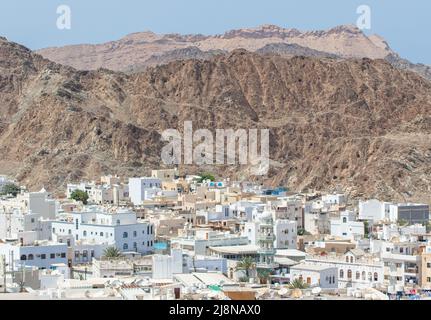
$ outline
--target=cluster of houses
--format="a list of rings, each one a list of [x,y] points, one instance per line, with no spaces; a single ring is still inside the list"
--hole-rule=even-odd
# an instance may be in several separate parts
[[[74,298],[81,294],[88,298],[149,299],[233,299],[282,298],[288,290],[300,289],[312,296],[326,294],[334,298],[352,298],[428,297],[431,290],[431,242],[429,205],[416,203],[392,203],[375,200],[355,200],[342,193],[291,192],[285,188],[271,188],[252,182],[202,180],[199,176],[181,176],[176,169],[152,170],[150,177],[128,178],[107,175],[96,182],[83,182],[67,185],[65,198],[55,198],[44,189],[37,192],[22,192],[15,196],[3,196],[0,201],[0,292],[17,295],[30,294],[39,298]],[[87,205],[70,198],[76,189],[88,193]]]

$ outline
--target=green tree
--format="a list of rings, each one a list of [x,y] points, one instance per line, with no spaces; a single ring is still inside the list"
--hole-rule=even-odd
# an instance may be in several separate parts
[[[203,173],[198,176],[200,176],[200,180],[199,178],[198,182],[201,183],[204,181],[209,180],[213,182],[215,181],[215,179],[214,175],[213,175],[209,173]]]
[[[1,191],[1,194],[4,195],[11,195],[15,197],[19,194],[21,190],[20,187],[19,187],[13,183],[6,183],[8,184],[4,185]]]
[[[289,284],[289,288],[292,289],[304,289],[308,288],[308,284],[304,283],[302,279],[295,279]]]
[[[409,221],[403,219],[399,219],[401,220],[398,220],[398,225],[404,227],[402,226],[406,226],[409,225]]]
[[[122,254],[120,250],[119,250],[115,247],[109,247],[104,250],[104,254],[103,255],[105,258],[114,259],[122,257]]]
[[[311,233],[310,233],[304,229],[302,228],[298,228],[297,233],[298,237],[299,236],[311,235]]]
[[[267,269],[257,269],[257,274],[261,284],[265,284],[268,283],[269,277],[270,279],[271,271]]]
[[[248,257],[244,257],[241,261],[239,261],[236,267],[236,270],[241,270],[245,271],[246,277],[249,278],[250,276],[250,271],[254,269],[255,267],[255,262],[253,258],[249,256],[246,256]]]
[[[70,198],[77,201],[81,201],[85,206],[88,202],[88,199],[89,197],[87,193],[87,192],[80,190],[77,190],[73,191]]]
[[[365,238],[369,238],[369,223],[366,219],[363,223],[364,223],[364,230]]]

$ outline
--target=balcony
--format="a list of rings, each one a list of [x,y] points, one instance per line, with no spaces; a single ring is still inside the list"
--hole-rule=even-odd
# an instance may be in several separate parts
[[[259,269],[275,269],[279,267],[279,264],[275,263],[260,263],[260,262],[256,264],[256,268]]]
[[[259,235],[258,237],[258,241],[275,241],[275,236],[273,235]]]

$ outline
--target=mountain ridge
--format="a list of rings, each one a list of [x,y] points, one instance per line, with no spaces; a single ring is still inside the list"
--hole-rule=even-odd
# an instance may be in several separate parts
[[[130,74],[103,69],[92,71],[81,71],[49,61],[21,46],[0,39],[0,104],[2,113],[0,119],[0,167],[3,173],[13,175],[22,183],[36,189],[43,187],[57,191],[62,190],[67,182],[96,178],[102,174],[117,174],[125,176],[145,175],[150,168],[159,167],[162,143],[160,136],[164,129],[181,129],[185,121],[192,121],[195,128],[270,129],[270,158],[282,164],[281,168],[274,167],[261,180],[272,185],[285,185],[294,190],[320,189],[333,190],[341,188],[356,197],[378,197],[382,199],[428,201],[431,169],[431,83],[415,73],[398,69],[382,59],[329,59],[295,56],[289,58],[274,54],[261,55],[245,50],[238,50],[206,60],[173,61],[161,66],[150,67],[142,72]],[[247,167],[228,166],[180,167],[191,173],[210,170],[220,176],[241,179],[260,179],[249,176]]]

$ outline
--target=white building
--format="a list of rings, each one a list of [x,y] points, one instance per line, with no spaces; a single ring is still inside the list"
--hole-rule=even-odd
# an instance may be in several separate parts
[[[52,222],[52,233],[58,236],[72,236],[76,241],[81,240],[91,241],[97,243],[103,243],[114,246],[124,252],[150,253],[153,249],[154,235],[154,225],[146,221],[138,221],[134,212],[124,210],[120,210],[114,213],[101,212],[96,210],[85,212],[73,212],[61,221]]]
[[[185,236],[176,237],[171,240],[171,247],[176,248],[180,248],[185,251],[193,253],[197,255],[208,255],[210,246],[211,247],[238,246],[242,245],[246,245],[250,242],[246,236],[240,236],[231,234],[228,232],[220,232],[204,229],[196,230],[193,234]]]
[[[366,201],[359,201],[359,220],[372,220],[373,222],[377,222],[385,220],[389,215],[389,209],[390,203],[382,202],[378,200],[373,199]]]
[[[347,197],[343,194],[327,194],[329,195],[324,195],[322,196],[322,200],[324,204],[333,205],[337,205],[342,206],[346,205],[347,201]]]
[[[365,234],[364,224],[363,222],[355,221],[355,214],[349,211],[345,211],[340,213],[340,219],[331,219],[331,235],[341,238],[348,239],[352,239],[363,238]]]
[[[152,279],[172,279],[174,274],[179,274],[183,273],[183,259],[182,250],[177,250],[173,249],[171,252],[171,255],[153,255],[152,259],[152,273],[153,271]]]
[[[40,269],[48,269],[53,265],[62,263],[63,264],[68,264],[67,253],[67,245],[48,241],[35,241],[31,243],[24,242],[24,243],[17,242],[0,244],[0,255],[5,255],[7,265],[13,266],[13,270],[17,270],[21,267],[36,267]]]
[[[157,193],[157,192],[161,191],[161,180],[157,178],[144,177],[140,178],[129,178],[129,192],[130,198],[133,204],[137,206],[142,205],[143,201],[152,199]]]
[[[307,263],[302,263],[297,265],[290,267],[290,276],[291,282],[297,279],[301,280],[305,283],[312,287],[316,286],[325,289],[334,289],[338,288],[338,275],[337,268],[328,266],[311,264]]]
[[[327,256],[311,257],[306,259],[306,263],[330,267],[336,267],[338,271],[338,284],[339,288],[353,287],[354,288],[362,288],[371,287],[377,284],[382,284],[384,280],[384,274],[383,263],[376,259],[366,257],[363,251],[359,249],[353,249],[341,256]]]

